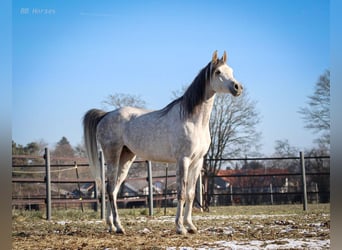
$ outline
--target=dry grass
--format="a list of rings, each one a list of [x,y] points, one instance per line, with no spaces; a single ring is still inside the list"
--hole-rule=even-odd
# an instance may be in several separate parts
[[[329,240],[330,224],[330,213],[329,204],[310,205],[307,212],[302,211],[301,205],[216,207],[212,207],[209,213],[194,212],[194,222],[200,231],[196,234],[183,236],[176,234],[174,222],[175,208],[168,208],[166,217],[161,209],[156,209],[153,217],[146,216],[146,209],[120,210],[121,219],[126,231],[126,236],[107,233],[105,224],[98,219],[100,215],[88,210],[83,213],[79,210],[53,211],[53,221],[45,221],[43,212],[13,211],[12,216],[12,231],[13,249],[161,249],[187,247],[198,248],[212,248],[221,249],[218,242],[248,242],[255,240],[266,242],[271,242],[280,246],[285,244],[290,239],[300,239],[305,241],[314,240],[320,241]]]

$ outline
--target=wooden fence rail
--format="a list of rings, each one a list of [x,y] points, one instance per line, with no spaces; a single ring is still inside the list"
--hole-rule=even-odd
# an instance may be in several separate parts
[[[36,171],[34,172],[46,175],[44,177],[36,178],[29,177],[27,178],[13,176],[12,183],[17,183],[21,184],[26,183],[40,183],[46,185],[46,195],[43,197],[21,197],[12,194],[12,205],[30,205],[37,204],[46,206],[46,219],[51,220],[51,204],[80,204],[83,209],[83,204],[93,204],[96,210],[99,203],[101,206],[101,218],[104,218],[105,197],[105,183],[103,180],[100,188],[103,192],[99,194],[96,192],[98,188],[94,180],[89,178],[83,179],[78,178],[58,179],[51,179],[51,173],[62,171],[61,169],[55,170],[57,167],[60,168],[61,164],[51,164],[51,160],[48,149],[46,147],[44,157],[45,163],[45,171]],[[306,191],[306,180],[307,176],[313,176],[317,175],[329,177],[330,173],[328,172],[305,173],[305,159],[329,159],[329,156],[307,157],[301,152],[299,157],[292,157],[252,158],[212,159],[212,161],[232,161],[285,160],[299,160],[302,171],[297,173],[271,173],[222,175],[204,176],[207,178],[235,178],[286,177],[301,177],[302,183],[302,193],[294,192],[281,193],[274,191],[277,187],[270,185],[269,191],[257,192],[250,191],[246,193],[240,192],[235,192],[231,189],[223,193],[213,193],[209,195],[218,197],[225,196],[230,196],[233,200],[233,195],[237,196],[254,195],[269,195],[273,205],[273,198],[277,195],[302,195],[303,209],[307,210],[307,194],[318,194],[322,192]],[[152,179],[151,162],[142,161],[146,163],[148,176],[135,178],[135,180],[148,180],[149,193],[145,195],[129,196],[123,196],[119,197],[118,202],[125,203],[135,201],[149,206],[149,214],[153,216],[153,202],[157,202],[164,201],[166,206],[166,200],[175,200],[176,194],[167,190],[167,186],[162,194],[153,194],[152,180],[161,179],[167,181],[166,176],[156,176]],[[93,198],[80,197],[79,199],[73,198],[60,198],[52,197],[51,192],[51,183],[72,184],[77,184],[80,191],[80,184],[91,183],[95,186],[95,194]],[[87,167],[88,165],[83,158],[78,158],[80,163],[66,164],[62,167],[73,169],[79,167]],[[104,179],[104,160],[101,151],[99,159],[102,169],[102,179]],[[40,167],[44,167],[43,165],[27,165],[14,165],[13,168]],[[25,173],[29,171],[21,170],[23,171],[13,171],[13,173]],[[60,159],[72,161],[75,158],[62,158]],[[167,178],[175,178],[175,175],[168,175]],[[201,207],[203,206],[202,201],[197,201]],[[24,156],[12,156],[19,158],[24,158]],[[35,157],[40,159],[43,157]],[[30,156],[29,158],[35,158]]]

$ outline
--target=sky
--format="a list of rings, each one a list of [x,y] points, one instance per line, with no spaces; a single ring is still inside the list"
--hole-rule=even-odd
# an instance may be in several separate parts
[[[217,49],[220,57],[226,49],[228,56],[228,63],[234,70],[234,76],[247,89],[250,99],[255,100],[261,121],[256,129],[262,133],[260,153],[267,156],[274,152],[275,141],[287,139],[291,145],[303,150],[311,148],[317,135],[304,128],[304,122],[298,110],[306,104],[319,78],[329,67],[329,0],[302,0],[254,1],[250,0],[204,1],[88,1],[45,0],[23,1],[13,1],[12,13],[12,140],[22,145],[43,139],[53,148],[64,135],[74,147],[82,142],[82,118],[85,112],[92,108],[104,108],[103,103],[109,94],[122,93],[140,96],[147,104],[148,109],[161,109],[172,101],[172,92],[190,84],[199,71],[211,60],[212,53]]]

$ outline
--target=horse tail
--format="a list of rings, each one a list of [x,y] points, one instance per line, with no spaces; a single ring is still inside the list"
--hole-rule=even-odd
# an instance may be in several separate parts
[[[97,109],[91,109],[84,115],[83,120],[84,138],[86,151],[87,153],[91,171],[94,177],[98,187],[101,187],[100,182],[101,184],[101,173],[99,164],[98,153],[98,147],[96,134],[97,130],[97,126],[98,124],[101,120],[107,113],[101,110]]]

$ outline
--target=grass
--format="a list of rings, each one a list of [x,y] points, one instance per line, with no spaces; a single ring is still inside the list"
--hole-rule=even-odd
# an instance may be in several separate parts
[[[281,215],[300,214],[304,215],[308,213],[330,213],[330,204],[308,204],[308,211],[303,211],[303,205],[299,204],[293,204],[289,205],[275,205],[271,206],[267,205],[241,206],[230,206],[210,207],[209,212],[202,212],[198,209],[194,208],[193,215],[216,215],[214,216],[225,215]],[[67,209],[53,209],[52,214],[52,220],[91,220],[100,219],[100,213],[90,209],[84,209],[84,213],[80,209],[72,208]],[[12,220],[40,220],[46,218],[45,211],[14,210],[12,212]],[[119,213],[120,217],[125,218],[140,216],[148,216],[149,212],[148,208],[133,208],[131,209],[119,209]],[[164,216],[176,216],[176,207],[170,207],[166,208],[166,215],[164,212],[164,208],[154,208],[153,217]]]
[[[52,210],[52,221],[45,221],[45,211],[34,211],[12,210],[12,233],[13,249],[128,249],[165,249],[169,247],[179,247],[183,246],[200,247],[207,246],[214,247],[217,241],[246,241],[259,240],[263,241],[272,240],[276,244],[284,244],[288,239],[325,240],[329,239],[330,219],[330,204],[310,204],[307,211],[303,211],[303,205],[246,206],[210,207],[210,212],[201,212],[195,208],[193,215],[195,224],[199,230],[199,234],[182,236],[175,233],[174,217],[176,212],[176,208],[167,208],[165,217],[163,208],[154,208],[154,216],[148,216],[148,209],[143,208],[125,209],[119,209],[122,223],[126,230],[126,235],[109,234],[104,223],[97,223],[100,219],[100,213],[86,208],[83,213],[80,209]]]

